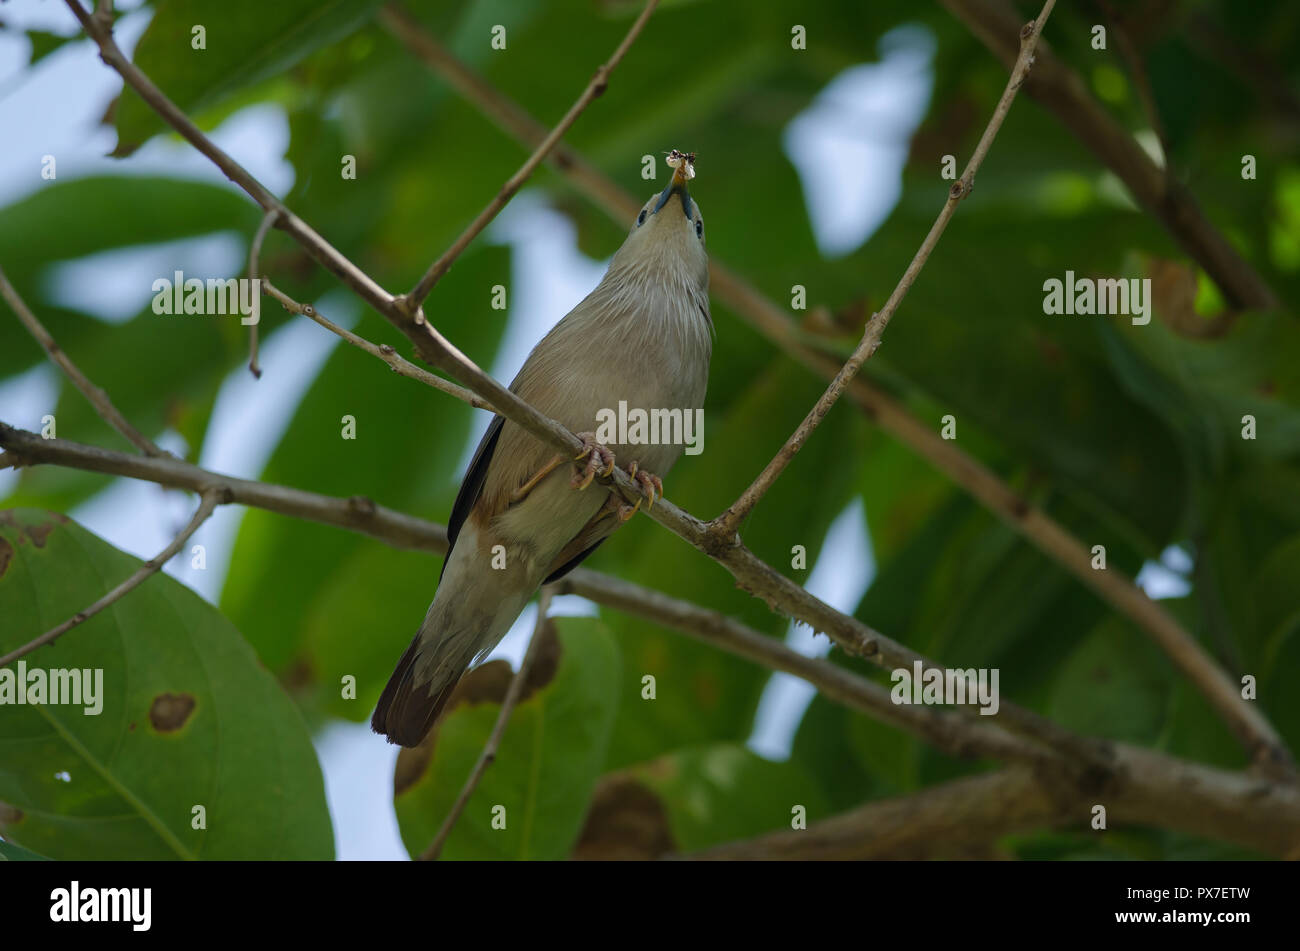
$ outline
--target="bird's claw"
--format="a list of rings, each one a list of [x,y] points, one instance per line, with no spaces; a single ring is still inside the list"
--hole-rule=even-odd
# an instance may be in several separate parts
[[[663,498],[663,483],[661,478],[644,470],[640,470],[637,461],[632,461],[627,468],[628,474],[642,489],[648,501],[647,508],[651,510],[657,498]],[[639,508],[640,500],[636,504]]]
[[[615,464],[614,454],[598,442],[594,433],[588,432],[576,434],[583,443],[584,449],[573,457],[576,463],[585,459],[585,465],[575,471],[571,479],[571,487],[584,491],[597,475],[604,476],[608,475],[613,471]]]

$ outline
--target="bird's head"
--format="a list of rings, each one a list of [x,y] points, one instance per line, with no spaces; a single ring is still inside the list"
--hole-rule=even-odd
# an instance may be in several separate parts
[[[694,153],[669,152],[669,163],[673,170],[672,178],[663,191],[647,201],[638,214],[627,238],[615,257],[615,265],[651,274],[666,270],[691,281],[700,287],[706,287],[708,270],[703,221],[699,207],[689,195],[688,183],[694,176]]]

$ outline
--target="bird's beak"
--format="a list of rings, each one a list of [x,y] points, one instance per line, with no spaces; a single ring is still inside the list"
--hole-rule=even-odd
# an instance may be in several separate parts
[[[661,195],[653,210],[657,214],[669,201],[674,194],[679,194],[684,214],[690,218],[690,200],[687,187],[687,180],[680,167],[674,169],[672,179]]]

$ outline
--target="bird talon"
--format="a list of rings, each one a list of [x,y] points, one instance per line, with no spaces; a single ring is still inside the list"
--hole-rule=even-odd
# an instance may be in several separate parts
[[[575,462],[586,460],[584,465],[580,471],[576,471],[571,479],[571,487],[584,491],[592,482],[597,475],[606,476],[613,471],[615,460],[614,454],[597,441],[594,433],[587,432],[576,434],[585,448],[573,458]]]
[[[663,484],[661,478],[641,469],[636,461],[632,461],[627,468],[629,477],[640,486],[648,501],[647,510],[652,509],[655,501],[663,496]],[[637,504],[639,507],[640,499]]]

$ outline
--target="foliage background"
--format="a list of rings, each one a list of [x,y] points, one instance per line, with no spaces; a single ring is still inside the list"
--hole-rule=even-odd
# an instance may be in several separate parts
[[[1043,281],[1052,276],[1153,276],[1186,256],[1051,115],[1024,97],[1012,111],[977,182],[865,371],[930,423],[953,413],[961,445],[1130,575],[1176,545],[1187,592],[1167,605],[1232,673],[1256,675],[1261,706],[1294,748],[1300,741],[1300,695],[1285,682],[1300,666],[1300,328],[1290,314],[1246,313],[1212,324],[1225,307],[1211,281],[1195,270],[1194,307],[1163,291],[1152,323],[1042,314]],[[203,668],[209,698],[175,737],[133,730],[149,693],[112,692],[110,716],[0,710],[0,789],[6,838],[52,857],[331,855],[321,781],[305,737],[334,717],[363,722],[432,594],[438,562],[326,527],[252,509],[243,515],[216,613],[160,576],[32,663],[119,668],[140,650],[139,673],[158,689],[177,689],[208,636],[230,666]],[[667,2],[567,140],[633,194],[649,193],[639,160],[680,144],[700,153],[699,199],[709,221],[709,249],[779,302],[803,284],[826,346],[848,347],[892,289],[943,201],[942,155],[968,156],[1005,81],[1004,68],[943,8],[901,0],[725,3]],[[976,770],[818,696],[803,716],[789,761],[773,762],[745,749],[768,671],[630,616],[601,610],[599,619],[561,620],[556,676],[520,705],[501,754],[448,844],[448,856],[563,857],[602,837],[586,817],[593,798],[633,784],[664,848],[688,850],[788,826],[791,804],[806,805],[810,819]],[[1237,769],[1245,757],[1207,704],[1133,626],[913,454],[841,405],[750,519],[744,540],[764,561],[786,567],[797,543],[814,563],[833,518],[860,499],[878,569],[855,614],[890,636],[955,666],[1000,667],[1002,692],[1070,727]],[[271,104],[289,116],[290,207],[388,289],[409,287],[518,166],[525,152],[399,47],[364,0],[201,3],[159,0],[135,60],[208,130],[250,105]],[[160,318],[147,309],[117,326],[69,307],[50,285],[57,264],[103,252],[231,231],[247,242],[261,214],[231,187],[132,172],[132,151],[163,130],[130,92],[112,108],[121,173],[44,182],[0,211],[0,265],[60,343],[146,434],[175,433],[198,459],[221,383],[248,358],[237,321]],[[1300,181],[1294,4],[1208,2],[1132,5],[1173,172],[1285,302],[1300,288]],[[338,346],[307,389],[260,477],[332,495],[365,495],[394,508],[445,522],[475,411],[382,370],[369,356]],[[818,252],[801,182],[782,145],[787,124],[843,69],[878,59],[880,37],[907,22],[934,35],[933,94],[903,170],[901,201],[864,245],[838,257]],[[414,13],[455,52],[545,123],[556,121],[621,37],[640,5],[611,0],[411,2]],[[824,388],[715,300],[717,343],[707,403],[707,453],[674,469],[668,492],[684,509],[708,518],[735,499]],[[0,651],[13,648],[82,607],[129,570],[127,559],[81,529],[58,522],[48,548],[35,545],[29,526],[57,524],[23,512],[0,524],[19,558],[0,580]],[[602,546],[589,565],[719,610],[780,638],[788,625],[677,539],[639,519]],[[505,326],[488,289],[512,281],[509,249],[479,241],[459,260],[426,307],[439,329],[482,366],[491,366]],[[416,853],[427,843],[493,722],[493,703],[461,706],[441,728],[433,759],[395,802],[404,841]],[[1116,118],[1151,142],[1150,122],[1117,52],[1091,50],[1092,3],[1062,2],[1045,35]],[[1100,837],[1082,827],[999,842],[998,853],[1040,858],[1229,856],[1237,849],[1152,829],[1120,829]],[[275,757],[302,812],[257,814],[258,839],[221,845],[221,820],[190,841],[190,803],[277,787]],[[101,475],[35,466],[9,482],[4,508],[68,512],[105,487]],[[545,169],[532,182],[575,225],[581,250],[606,258],[624,234],[561,178]],[[337,282],[275,232],[264,247],[263,269],[297,300],[320,300]],[[62,381],[53,412],[63,439],[129,449]],[[28,372],[44,354],[13,318],[0,320],[0,379]],[[1202,24],[1277,74],[1265,87],[1208,47]],[[258,663],[281,684],[259,707],[237,701]],[[275,756],[230,738],[258,726],[285,734]],[[508,839],[490,832],[488,803],[518,804]],[[363,314],[356,331],[406,349],[380,317]],[[197,57],[187,43],[191,23],[207,24],[208,51]],[[263,338],[294,317],[265,306]],[[48,55],[65,37],[32,35],[33,56]],[[344,413],[361,421],[356,443],[337,438]],[[508,50],[489,49],[489,28],[507,24]],[[148,599],[186,605],[189,627]],[[790,50],[794,22],[807,27],[808,51]],[[341,155],[357,156],[357,180],[339,177]],[[357,700],[339,698],[341,676],[357,677]],[[658,700],[640,698],[644,674],[658,678]],[[1257,157],[1258,179],[1242,180],[1242,155]],[[1245,413],[1258,419],[1258,438],[1240,438]]]

